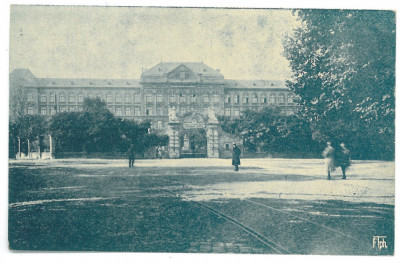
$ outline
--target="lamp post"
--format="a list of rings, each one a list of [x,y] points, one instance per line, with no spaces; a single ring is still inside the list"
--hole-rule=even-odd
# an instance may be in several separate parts
[[[30,158],[30,143],[29,139],[27,139],[28,145],[28,158]]]
[[[53,156],[52,153],[52,137],[53,136],[49,135],[49,139],[50,151],[50,159],[54,158],[51,156]]]
[[[19,160],[21,157],[21,145],[20,138],[18,135],[18,154]]]

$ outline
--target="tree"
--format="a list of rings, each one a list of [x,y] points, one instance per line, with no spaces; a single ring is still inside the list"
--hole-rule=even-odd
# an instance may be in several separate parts
[[[98,98],[94,99],[85,98],[82,112],[65,112],[57,114],[51,119],[50,128],[51,133],[57,144],[57,150],[66,152],[70,151],[75,152],[83,151],[88,152],[107,152],[115,150],[115,147],[121,139],[121,134],[118,120],[114,116],[106,107],[106,104]]]
[[[305,24],[294,31],[292,36],[287,38],[284,43],[285,55],[288,59],[293,72],[292,79],[286,82],[288,86],[296,95],[295,99],[301,106],[301,114],[310,122],[313,133],[313,138],[321,142],[327,140],[346,141],[360,158],[394,158],[394,124],[395,52],[395,14],[391,11],[339,10],[298,10],[297,14]],[[370,157],[370,148],[374,141],[374,151],[379,154]]]
[[[71,152],[78,152],[85,151],[88,143],[88,133],[87,135],[88,124],[84,116],[81,112],[64,112],[56,115],[52,118],[49,129],[53,137],[57,144],[56,151]]]
[[[249,153],[258,151],[270,153],[297,153],[311,152],[315,151],[316,144],[312,139],[312,134],[310,126],[305,120],[293,115],[289,116],[282,115],[277,107],[267,107],[259,111],[246,110],[239,119],[233,119],[226,117],[220,117],[221,127],[225,132],[234,134],[243,138],[243,145]]]
[[[21,146],[21,151],[28,153],[28,145],[27,140],[29,140],[32,151],[36,147],[42,147],[42,140],[43,136],[47,133],[48,124],[44,117],[39,115],[20,115],[13,121],[10,120],[9,125],[9,156],[13,158],[18,150],[18,138],[20,138]]]

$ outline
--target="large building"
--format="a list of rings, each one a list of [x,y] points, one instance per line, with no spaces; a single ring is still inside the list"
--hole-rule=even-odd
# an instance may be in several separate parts
[[[109,110],[119,117],[128,119],[143,120],[151,120],[152,128],[170,136],[170,144],[168,148],[168,157],[175,158],[196,153],[210,157],[223,157],[229,154],[231,140],[239,140],[224,133],[220,128],[214,115],[238,117],[247,109],[258,110],[269,105],[274,105],[281,109],[282,114],[290,115],[296,111],[297,106],[293,101],[293,93],[289,91],[283,80],[235,80],[225,79],[219,69],[214,69],[203,63],[165,63],[161,62],[150,69],[142,72],[140,79],[77,79],[37,78],[27,69],[16,69],[10,75],[10,118],[23,114],[38,114],[49,117],[59,112],[81,111],[84,97],[94,98],[98,97],[105,101]],[[201,136],[198,130],[202,131],[207,140],[206,146],[194,146],[189,142],[193,136]]]

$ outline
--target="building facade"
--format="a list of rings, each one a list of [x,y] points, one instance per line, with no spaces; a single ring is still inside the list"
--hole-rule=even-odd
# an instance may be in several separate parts
[[[170,143],[167,151],[170,158],[190,156],[227,157],[230,153],[232,139],[240,143],[240,138],[235,138],[223,132],[219,126],[216,116],[223,115],[238,118],[246,109],[259,110],[266,106],[273,105],[279,108],[283,114],[290,115],[296,112],[297,106],[293,101],[293,94],[281,80],[235,80],[225,79],[219,69],[214,69],[203,63],[195,63],[160,63],[148,70],[142,72],[140,79],[69,79],[37,78],[27,69],[16,69],[10,75],[10,120],[21,114],[39,114],[49,118],[59,112],[81,111],[84,97],[94,98],[98,97],[105,101],[109,110],[118,117],[140,121],[151,120],[152,129],[170,135]],[[194,141],[195,136],[205,136],[206,143],[193,146],[190,141]]]

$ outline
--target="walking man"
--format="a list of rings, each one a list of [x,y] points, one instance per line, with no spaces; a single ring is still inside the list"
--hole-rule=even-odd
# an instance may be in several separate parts
[[[322,154],[325,159],[325,165],[327,172],[328,176],[327,179],[330,180],[331,178],[330,174],[331,174],[332,170],[333,172],[335,167],[334,162],[334,149],[331,145],[331,143],[329,140],[325,149]]]
[[[339,160],[339,166],[341,167],[342,173],[342,179],[346,179],[346,175],[345,173],[346,169],[350,166],[350,151],[346,148],[345,143],[342,142],[340,145],[340,150],[338,156]]]
[[[129,167],[134,167],[134,162],[135,156],[133,144],[131,144],[128,150],[129,163]]]
[[[237,147],[235,143],[233,143],[232,156],[232,165],[234,165],[235,166],[234,171],[238,171],[239,169],[240,162],[240,158],[241,150]]]

